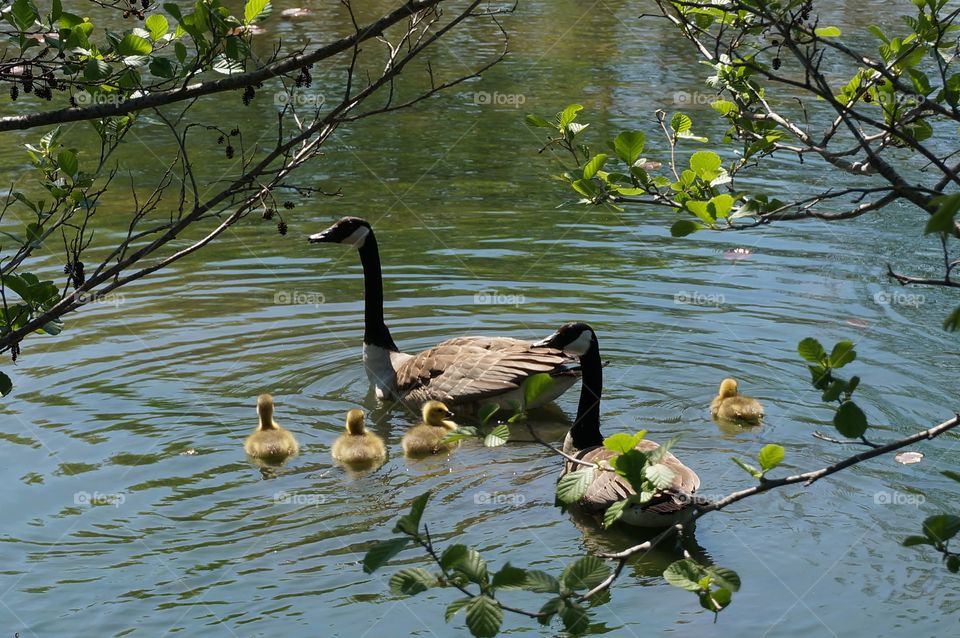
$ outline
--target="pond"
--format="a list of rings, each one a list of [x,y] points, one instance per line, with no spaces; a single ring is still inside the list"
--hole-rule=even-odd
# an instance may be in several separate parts
[[[424,518],[439,546],[460,541],[476,547],[498,568],[506,562],[556,573],[586,551],[624,548],[636,541],[629,531],[606,532],[553,506],[559,459],[535,443],[519,441],[491,450],[469,443],[448,457],[408,462],[398,444],[416,414],[377,403],[361,367],[362,275],[355,250],[335,245],[308,245],[305,238],[346,214],[369,218],[378,234],[384,267],[387,320],[400,347],[411,353],[464,333],[540,339],[566,320],[587,320],[597,329],[605,361],[604,433],[649,429],[655,441],[681,436],[674,452],[699,473],[707,496],[720,496],[752,484],[729,457],[750,458],[768,442],[786,447],[785,471],[816,469],[851,452],[811,437],[831,419],[795,350],[802,337],[855,340],[859,357],[850,368],[863,378],[861,404],[886,441],[941,422],[956,408],[960,370],[956,339],[938,329],[956,299],[941,290],[923,289],[906,299],[883,276],[888,258],[907,272],[919,268],[938,248],[915,233],[912,210],[831,226],[816,222],[777,225],[747,233],[670,238],[671,212],[637,207],[618,214],[578,206],[550,174],[542,133],[523,124],[526,112],[550,116],[572,101],[581,102],[597,147],[608,133],[640,127],[656,149],[655,109],[688,110],[702,133],[716,139],[723,133],[701,96],[704,69],[665,23],[639,18],[644,2],[525,1],[505,22],[513,53],[483,77],[408,110],[340,130],[303,181],[343,192],[342,197],[295,198],[287,236],[254,216],[196,255],[75,314],[59,337],[31,336],[15,369],[16,393],[0,405],[0,499],[6,515],[0,622],[8,634],[150,636],[171,633],[208,636],[317,635],[464,635],[462,615],[447,625],[442,610],[457,595],[440,589],[409,600],[392,596],[386,583],[398,565],[430,567],[422,554],[410,550],[371,577],[358,564],[373,541],[388,538],[394,521],[424,491],[434,492]],[[900,546],[926,516],[956,507],[955,485],[939,472],[958,469],[955,435],[921,446],[924,462],[905,467],[883,457],[813,485],[775,491],[700,520],[695,537],[704,557],[741,574],[743,588],[716,624],[689,593],[667,585],[659,575],[674,555],[648,556],[629,565],[607,604],[595,608],[590,633],[808,636],[938,634],[956,628],[960,588],[933,553]],[[275,395],[278,421],[298,435],[301,455],[268,481],[243,457],[243,440],[256,424],[254,406],[261,391]],[[368,424],[388,442],[390,460],[371,476],[352,477],[330,463],[329,449],[353,406],[368,410]],[[731,374],[767,407],[766,424],[752,430],[720,429],[706,412],[720,380]],[[911,3],[872,2],[838,9],[830,18],[846,30],[891,21]],[[275,112],[268,98],[245,109],[237,94],[197,114],[238,125]],[[576,412],[577,388],[537,417],[544,436],[559,442]],[[300,37],[333,28],[326,20],[284,22],[277,13],[266,26]],[[790,191],[801,182],[797,167],[783,163],[764,176],[772,190]],[[558,629],[508,615],[504,627],[515,634],[552,636]],[[458,48],[485,54],[466,34],[451,41],[443,63],[454,69]],[[103,216],[123,220],[124,195],[118,191]],[[11,171],[24,170],[12,141],[5,154]],[[140,141],[162,140],[162,128],[147,126]],[[517,594],[517,602],[538,606],[536,596]],[[832,179],[809,169],[808,181]]]

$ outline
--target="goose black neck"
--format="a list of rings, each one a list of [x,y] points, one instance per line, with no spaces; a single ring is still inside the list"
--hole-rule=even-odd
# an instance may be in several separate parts
[[[576,420],[570,432],[574,447],[579,450],[602,445],[603,437],[600,431],[600,409],[603,381],[602,363],[597,342],[595,336],[590,347],[580,358],[582,374],[582,385]]]
[[[384,321],[383,304],[383,286],[381,265],[376,237],[371,229],[359,251],[360,257],[364,272],[365,322],[364,343],[377,346],[393,352],[399,351]]]

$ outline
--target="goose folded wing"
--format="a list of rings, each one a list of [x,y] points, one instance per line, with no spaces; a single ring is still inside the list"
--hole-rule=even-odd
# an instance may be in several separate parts
[[[397,371],[397,384],[400,397],[426,389],[432,398],[445,401],[470,402],[517,389],[528,376],[538,373],[557,373],[576,363],[573,359],[559,350],[533,346],[530,342],[500,337],[460,337],[446,341],[407,360]]]

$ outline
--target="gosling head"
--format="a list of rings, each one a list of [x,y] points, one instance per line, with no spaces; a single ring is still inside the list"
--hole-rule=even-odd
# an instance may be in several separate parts
[[[352,409],[347,413],[346,422],[346,429],[349,434],[354,435],[361,435],[365,434],[364,412],[360,409]]]
[[[358,249],[362,248],[367,239],[372,233],[371,225],[366,220],[355,217],[344,217],[322,232],[310,235],[308,239],[310,243],[339,243],[353,246]]]
[[[445,419],[455,416],[444,403],[437,401],[427,401],[422,408],[422,417],[424,422],[431,426],[448,428],[449,429],[456,429],[456,424]]]
[[[738,392],[738,385],[736,380],[732,378],[726,378],[720,383],[719,396],[722,398],[728,398],[737,396]]]
[[[273,420],[274,404],[272,396],[268,394],[260,394],[257,400],[257,411],[259,418],[261,429],[269,429],[276,426]]]
[[[547,347],[562,350],[569,355],[580,356],[586,354],[592,347],[598,347],[597,337],[591,326],[582,322],[574,322],[565,324],[547,338],[532,344],[536,347]]]

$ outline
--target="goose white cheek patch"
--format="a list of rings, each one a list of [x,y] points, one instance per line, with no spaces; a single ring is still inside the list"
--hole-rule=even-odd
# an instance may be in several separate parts
[[[342,241],[341,243],[357,247],[358,248],[362,247],[370,231],[369,227],[362,226],[357,228],[354,232]]]
[[[565,351],[572,354],[581,355],[585,354],[589,349],[592,341],[593,333],[588,330],[581,333],[577,338],[564,348]]]

